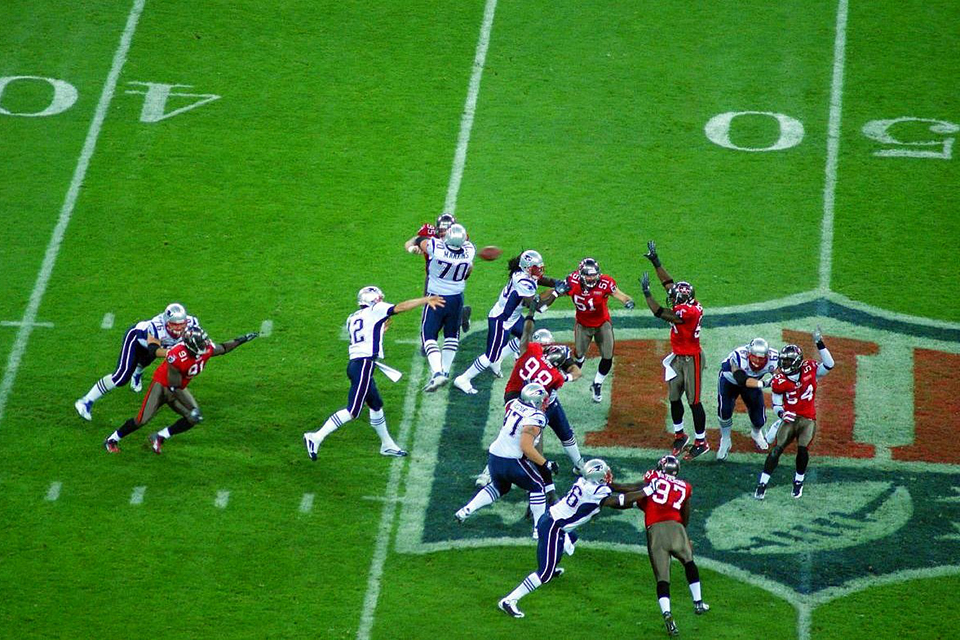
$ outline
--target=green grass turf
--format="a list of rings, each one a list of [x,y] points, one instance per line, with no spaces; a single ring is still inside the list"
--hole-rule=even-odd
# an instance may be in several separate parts
[[[382,505],[363,497],[382,493],[389,468],[364,420],[335,434],[317,465],[304,457],[298,437],[339,406],[346,393],[341,326],[359,286],[378,282],[393,302],[419,294],[421,262],[402,253],[399,245],[442,206],[482,12],[482,3],[197,3],[148,1],[38,318],[57,327],[34,331],[0,430],[0,637],[355,637]],[[708,6],[502,2],[498,8],[458,210],[478,244],[541,248],[551,273],[565,272],[589,251],[634,294],[642,240],[656,237],[667,268],[694,281],[706,305],[755,302],[815,287],[835,4],[720,3]],[[852,8],[847,98],[838,200],[835,283],[843,293],[884,307],[958,320],[948,240],[957,219],[945,194],[956,165],[933,160],[912,170],[886,169],[857,132],[861,119],[912,114],[950,119],[949,73],[958,49],[938,50],[934,38],[893,37],[952,24],[884,2],[876,12]],[[0,177],[2,321],[21,317],[127,14],[123,3],[58,3],[48,12],[18,1],[5,8],[3,74],[66,78],[81,92],[74,108],[54,118],[0,118],[0,139],[8,157]],[[157,457],[140,446],[149,432],[173,420],[166,411],[111,458],[98,449],[101,439],[137,410],[139,397],[122,388],[96,404],[93,424],[78,421],[71,403],[111,367],[126,326],[158,312],[170,299],[181,299],[218,341],[274,320],[274,335],[218,360],[191,386],[208,419]],[[533,567],[533,548],[506,548],[416,556],[389,555],[374,635],[380,638],[442,636],[453,627],[469,637],[507,637],[517,629],[492,606]],[[560,635],[568,611],[578,626],[612,636],[661,633],[644,557],[584,550],[564,563],[574,572],[523,602],[537,628]],[[795,612],[779,598],[706,570],[704,584],[717,608],[700,620],[687,611],[682,576],[674,576],[679,625],[688,637],[793,637]],[[830,604],[814,617],[814,637],[859,636],[864,615],[886,630],[922,614],[957,581],[948,578],[868,591]],[[803,120],[807,134],[801,146],[775,154],[744,154],[707,142],[702,125],[717,112],[752,109],[782,112]],[[178,82],[222,99],[155,125],[137,122],[143,97],[124,93],[130,81]],[[872,216],[869,235],[854,227],[881,196],[911,191],[939,213],[936,234],[924,235],[893,205]],[[889,244],[902,237],[920,243],[911,276],[940,288],[913,287],[908,304],[897,295]],[[503,282],[503,262],[478,264],[468,294],[481,317]],[[387,340],[388,361],[405,370],[414,348],[391,340],[416,337],[418,313],[397,318]],[[931,74],[922,92],[892,77],[881,110],[870,73],[890,78],[897,65]],[[381,385],[394,434],[400,421],[405,386]],[[764,121],[743,121],[735,141],[760,145],[772,134]],[[4,93],[4,108],[26,108],[42,99],[28,84]],[[870,601],[873,595],[920,594],[879,611]],[[0,361],[5,363],[17,329],[0,327]],[[296,511],[304,492],[317,494],[312,514]],[[65,485],[57,503],[42,500],[54,479]],[[143,506],[128,505],[133,487],[148,486]],[[227,509],[212,506],[219,490],[232,491]],[[105,312],[117,314],[115,329],[99,330]],[[890,32],[888,40],[870,41],[873,27]]]

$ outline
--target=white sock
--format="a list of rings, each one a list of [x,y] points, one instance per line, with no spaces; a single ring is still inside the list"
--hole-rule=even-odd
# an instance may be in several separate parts
[[[471,380],[485,370],[490,366],[490,361],[485,354],[481,354],[466,371],[461,375],[468,380]]]
[[[166,427],[160,431],[156,434],[165,439],[169,439],[171,436],[169,429],[169,427]]]
[[[111,375],[106,375],[95,383],[83,398],[84,402],[94,402],[107,393],[115,388]]]
[[[562,443],[564,449],[566,453],[575,466],[580,467],[583,460],[575,437],[570,440]]]
[[[702,600],[701,589],[701,585],[700,580],[696,582],[692,583],[689,586],[693,601],[697,602]]]
[[[144,367],[138,366],[135,369],[133,376],[134,377],[142,376],[143,368]]]
[[[370,423],[380,438],[382,447],[389,448],[400,449],[390,435],[388,431],[385,416],[383,409],[376,411],[371,409],[369,413]]]
[[[529,504],[532,516],[533,526],[536,527],[540,518],[546,512],[546,495],[542,492],[531,492],[529,495]]]
[[[538,572],[532,572],[504,599],[516,601],[535,590],[541,586],[541,581],[537,573]]]
[[[497,500],[500,496],[499,491],[491,484],[489,484],[481,489],[468,504],[463,507],[464,512],[469,515],[482,508],[491,504]]]
[[[798,482],[803,482],[805,477],[805,474],[795,473],[795,481]]]
[[[671,609],[670,606],[670,601],[669,597],[662,597],[658,599],[659,605],[662,613],[669,613]]]
[[[768,483],[770,479],[770,475],[765,472],[761,472],[759,480],[759,483],[764,485],[768,484]]]
[[[325,438],[344,424],[352,420],[353,417],[347,409],[341,409],[330,416],[318,431],[312,432],[317,444],[322,443]]]
[[[602,384],[605,379],[606,375],[607,374],[602,374],[598,372],[598,373],[595,374],[594,383],[597,384]]]
[[[515,357],[519,357],[520,353],[519,339],[515,337],[509,341],[507,347],[514,353]]]
[[[673,426],[674,432],[677,433],[684,431],[684,424],[685,423],[681,422],[679,423],[675,423]]]
[[[436,340],[425,340],[423,344],[427,360],[433,374],[439,373],[442,369],[441,354]]]
[[[459,340],[456,338],[445,338],[441,354],[442,358],[442,371],[445,375],[449,376],[452,364],[455,358],[459,345]]]
[[[114,431],[108,438],[108,440],[118,442],[121,438],[119,431]]]
[[[720,426],[721,436],[722,439],[729,440],[731,436],[732,427],[728,426]]]

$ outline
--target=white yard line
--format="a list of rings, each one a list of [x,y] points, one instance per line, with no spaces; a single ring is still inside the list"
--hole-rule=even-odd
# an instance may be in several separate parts
[[[357,636],[357,640],[369,640],[375,617],[375,613],[381,588],[381,582],[395,516],[401,475],[405,458],[393,458],[391,465],[372,562],[368,576],[367,586]],[[423,358],[415,351],[411,359],[411,368],[404,402],[403,415],[396,440],[402,448],[408,447],[424,368]]]
[[[230,491],[222,490],[217,492],[217,495],[214,503],[216,507],[222,509],[226,508],[229,502]]]
[[[819,291],[824,294],[830,291],[834,226],[834,210],[838,165],[845,58],[848,0],[839,0],[837,10],[833,68],[831,87],[824,189],[823,194],[823,214],[821,230],[820,262],[819,269]]]
[[[273,326],[273,321],[268,319],[262,322],[260,330],[260,337],[268,337],[272,334]]]
[[[51,482],[51,484],[46,495],[45,499],[50,502],[57,501],[60,495],[61,490],[62,486],[62,482],[58,481]]]
[[[50,279],[83,182],[97,143],[98,138],[110,104],[114,95],[119,76],[126,59],[138,21],[146,0],[134,0],[116,51],[82,149],[56,225],[51,236],[46,252],[12,349],[10,353],[0,388],[0,423],[30,336],[36,320],[38,311]]]
[[[11,327],[22,327],[26,325],[25,321],[0,321],[0,326]],[[34,327],[54,328],[54,324],[50,322],[34,322],[30,324]]]
[[[314,500],[315,494],[311,493],[304,493],[302,497],[299,509],[300,513],[308,513],[312,511]]]
[[[147,486],[137,486],[132,491],[130,499],[129,504],[134,505],[139,505],[143,503],[145,493]]]
[[[114,324],[115,317],[113,313],[107,312],[104,316],[101,323],[101,329],[108,330],[113,328]]]

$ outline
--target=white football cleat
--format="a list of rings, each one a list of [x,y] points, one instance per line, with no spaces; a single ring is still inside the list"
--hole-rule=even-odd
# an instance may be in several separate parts
[[[753,429],[751,436],[753,440],[758,451],[767,451],[769,447],[767,440],[764,437],[760,429]]]
[[[426,392],[433,392],[448,382],[449,378],[441,372],[435,372],[423,389]]]
[[[476,486],[481,488],[491,483],[491,477],[490,472],[488,467],[485,467],[483,471],[477,477],[475,482]]]
[[[502,378],[503,376],[501,365],[498,363],[490,365],[489,369],[494,377],[498,378]]]
[[[465,508],[461,508],[454,514],[457,521],[462,524],[466,521],[469,515],[465,510]]]
[[[720,443],[717,454],[717,460],[725,460],[731,448],[732,444],[731,438],[721,437]]]
[[[135,393],[140,393],[142,389],[142,371],[133,373],[130,384],[131,391]]]
[[[320,446],[314,442],[312,438],[312,432],[307,432],[303,434],[303,441],[309,457],[313,461],[317,461],[317,452]]]
[[[458,376],[458,377],[454,379],[453,384],[456,388],[469,395],[473,395],[479,393],[472,385],[470,381],[462,376]]]
[[[532,539],[534,540],[538,540],[539,538],[539,534],[536,525],[534,525],[532,529]]]
[[[516,600],[511,600],[503,599],[498,602],[498,608],[514,618],[524,618],[524,613],[518,608]]]
[[[80,417],[88,421],[92,421],[92,416],[90,410],[92,406],[92,402],[85,401],[82,397],[76,401],[74,406]]]
[[[399,447],[395,445],[392,447],[381,447],[380,452],[381,455],[389,457],[406,457],[408,454],[408,452],[399,448]]]

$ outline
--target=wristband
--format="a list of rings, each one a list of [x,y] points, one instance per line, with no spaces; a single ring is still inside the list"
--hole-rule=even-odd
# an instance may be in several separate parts
[[[654,312],[654,316],[658,318],[660,318],[664,312],[664,308],[662,307],[658,307],[658,309]]]
[[[821,338],[816,344],[816,345],[818,349],[819,350],[827,349],[826,348],[825,344]]]

